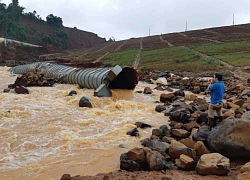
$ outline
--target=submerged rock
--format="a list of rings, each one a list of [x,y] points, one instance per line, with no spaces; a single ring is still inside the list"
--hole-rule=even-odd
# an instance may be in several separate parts
[[[137,128],[135,128],[131,130],[126,133],[128,135],[138,137],[139,135],[139,130],[138,132]]]
[[[74,90],[73,90],[69,92],[69,96],[77,95],[77,92]]]
[[[18,94],[29,94],[29,90],[25,87],[23,86],[18,86],[15,88],[15,92]]]
[[[138,127],[136,128],[146,129],[147,128],[151,128],[152,126],[148,124],[141,122],[137,122],[134,124]]]
[[[157,105],[155,109],[156,112],[161,112],[167,109],[166,108],[166,107],[162,105]]]
[[[79,107],[87,107],[92,108],[92,104],[91,103],[87,97],[83,96],[80,100],[79,103]]]
[[[146,87],[145,86],[143,93],[146,94],[152,94],[154,92],[150,89],[152,88]]]
[[[10,88],[7,88],[3,90],[3,93],[9,93],[10,92]]]
[[[71,180],[71,175],[69,174],[64,174],[61,178],[60,180]]]

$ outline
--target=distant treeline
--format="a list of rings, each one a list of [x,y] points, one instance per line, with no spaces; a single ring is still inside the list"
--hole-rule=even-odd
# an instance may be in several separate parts
[[[37,38],[41,38],[36,41],[44,45],[52,45],[64,48],[68,48],[68,35],[64,30],[62,18],[55,16],[51,14],[46,17],[46,21],[42,20],[42,18],[38,15],[36,11],[24,13],[24,7],[20,6],[18,0],[13,0],[8,6],[0,1],[0,36],[4,37],[18,40],[23,41],[28,41]],[[20,22],[21,17],[26,18],[39,24],[47,25],[53,27],[54,31],[49,33],[45,32],[39,32],[35,29],[24,27]],[[31,33],[30,34],[31,30],[38,32],[36,33]]]

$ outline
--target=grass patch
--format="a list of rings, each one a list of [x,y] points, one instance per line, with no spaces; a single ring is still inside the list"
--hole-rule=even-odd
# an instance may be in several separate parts
[[[210,56],[218,55],[222,53],[231,53],[236,52],[249,51],[250,49],[250,42],[229,42],[231,43],[215,44],[207,44],[195,46],[190,46],[190,48],[195,50],[206,54]]]
[[[194,46],[191,46],[189,47],[195,50],[206,54],[210,56],[221,60],[228,63],[229,64],[235,66],[243,66],[250,65],[250,42],[229,42],[231,43],[215,44],[210,44]]]
[[[143,69],[155,69],[159,70],[180,71],[200,72],[205,71],[214,71],[220,69],[220,63],[215,60],[212,58],[208,58],[208,59],[201,57],[190,50],[187,49],[182,47],[174,47],[172,48],[167,48],[148,51],[143,51],[141,56],[140,67]]]
[[[112,52],[105,57],[102,61],[105,65],[110,66],[120,65],[123,66],[132,66],[134,60],[138,51],[139,50],[125,50],[127,51]]]
[[[214,57],[226,62],[229,64],[233,65],[234,66],[245,66],[250,65],[250,53],[238,52],[236,53],[228,53],[224,54],[216,55]]]

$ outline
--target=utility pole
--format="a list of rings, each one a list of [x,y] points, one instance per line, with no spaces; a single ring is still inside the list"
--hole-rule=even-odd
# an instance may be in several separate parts
[[[150,35],[150,27],[149,29],[149,37]]]
[[[233,27],[235,23],[235,18],[233,13]]]
[[[188,29],[188,22],[186,21],[185,33]]]

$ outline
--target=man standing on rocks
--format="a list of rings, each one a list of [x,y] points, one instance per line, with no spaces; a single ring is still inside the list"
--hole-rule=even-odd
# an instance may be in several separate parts
[[[222,75],[218,73],[216,73],[213,78],[210,85],[209,84],[208,88],[210,91],[211,98],[208,110],[208,126],[210,126],[210,128],[213,128],[216,124],[214,117],[215,112],[216,112],[219,119],[221,122],[223,119],[222,109],[223,105],[223,98],[225,91],[225,86],[223,82],[222,81]]]

